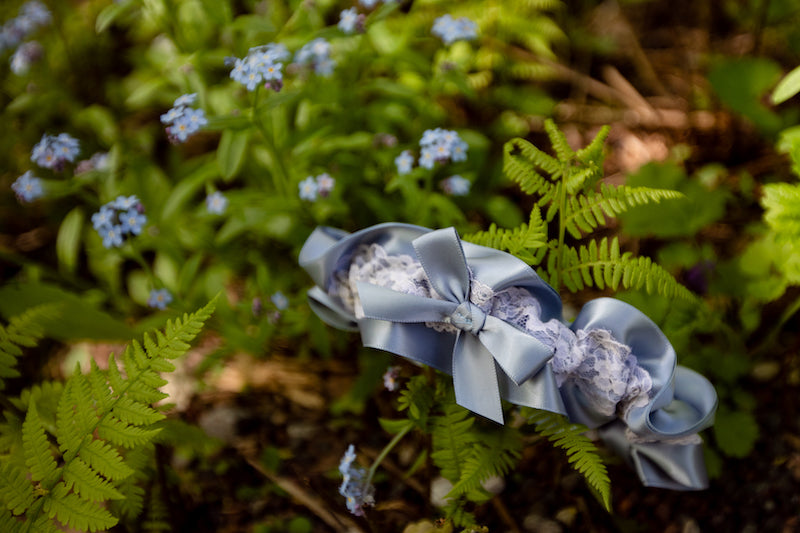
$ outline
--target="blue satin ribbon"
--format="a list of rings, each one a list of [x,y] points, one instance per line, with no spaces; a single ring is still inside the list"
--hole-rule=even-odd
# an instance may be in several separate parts
[[[679,366],[673,348],[658,327],[636,308],[612,298],[600,298],[586,304],[570,327],[574,330],[607,329],[617,341],[630,347],[640,366],[649,371],[653,384],[648,405],[628,409],[623,420],[599,414],[590,401],[568,379],[559,390],[550,365],[551,349],[515,326],[483,312],[469,301],[470,275],[496,292],[511,287],[525,288],[541,304],[543,321],[561,317],[561,299],[526,263],[502,251],[461,242],[453,227],[435,231],[414,225],[386,223],[350,234],[331,228],[316,228],[303,247],[298,260],[318,285],[308,292],[310,305],[322,320],[337,328],[360,331],[364,346],[387,350],[452,375],[458,404],[502,424],[503,420],[501,398],[515,404],[566,414],[571,420],[598,429],[602,438],[634,467],[645,485],[684,490],[706,488],[707,480],[699,444],[671,444],[668,440],[692,435],[712,424],[717,398],[712,385],[701,375]],[[365,317],[359,320],[327,292],[335,272],[348,269],[352,255],[360,245],[380,244],[389,255],[416,255],[439,299],[416,296],[365,283],[356,286]],[[426,326],[426,322],[447,322],[456,328],[456,333],[440,332]],[[626,437],[626,429],[638,437],[633,442]]]

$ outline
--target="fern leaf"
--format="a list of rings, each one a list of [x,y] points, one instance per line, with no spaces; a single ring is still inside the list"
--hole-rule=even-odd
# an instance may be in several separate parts
[[[401,393],[398,402],[398,410],[401,411],[407,410],[409,419],[422,431],[427,431],[429,416],[435,404],[434,389],[430,387],[425,376],[419,375],[408,380],[406,387]]]
[[[32,403],[23,424],[23,438],[25,461],[33,481],[46,482],[58,474],[58,466],[51,452],[50,445],[37,411],[36,405]]]
[[[564,449],[569,462],[577,471],[583,475],[590,487],[595,490],[605,508],[610,511],[611,507],[611,500],[610,481],[606,467],[599,456],[595,444],[583,433],[589,429],[582,425],[569,422],[566,417],[547,411],[527,408],[523,410],[527,416],[528,422],[534,424],[536,432],[547,438],[554,446]]]
[[[34,307],[10,319],[8,325],[4,327],[0,324],[0,391],[5,389],[5,382],[3,378],[14,378],[20,375],[16,369],[17,359],[23,352],[21,347],[32,347],[42,338],[44,330],[41,324],[44,320],[53,318],[57,313],[57,306],[48,304]]]
[[[503,170],[506,175],[520,186],[521,190],[528,194],[545,196],[553,186],[548,180],[537,171],[537,166],[555,178],[560,177],[561,167],[558,160],[540,150],[532,144],[520,138],[516,138],[504,143],[504,163]]]
[[[431,457],[440,470],[442,476],[454,483],[458,482],[462,475],[462,468],[469,457],[470,451],[470,446],[474,441],[474,436],[469,430],[474,423],[474,419],[467,410],[454,403],[444,406],[443,415],[434,417],[432,426],[433,450]]]
[[[474,447],[472,455],[463,464],[460,478],[448,494],[448,498],[456,497],[482,488],[481,484],[493,476],[504,476],[515,467],[521,454],[522,442],[518,431],[503,426],[491,432],[482,434],[477,442],[479,445]]]
[[[507,251],[529,264],[535,265],[540,262],[546,249],[547,238],[546,229],[546,224],[542,218],[539,208],[535,206],[531,212],[529,222],[511,230],[497,228],[496,224],[491,225],[488,231],[478,232],[464,236],[464,240],[480,245]]]
[[[632,207],[649,203],[658,203],[662,200],[682,198],[683,194],[679,192],[665,189],[653,189],[644,187],[612,186],[602,184],[599,192],[590,191],[585,194],[570,197],[567,202],[567,207],[564,220],[565,228],[573,237],[578,238],[606,224],[606,218],[612,218]]]
[[[72,489],[84,499],[95,501],[104,501],[110,499],[120,499],[124,497],[108,480],[103,479],[85,462],[78,458],[73,460],[64,468],[63,477],[67,489]]]
[[[91,440],[80,448],[79,457],[91,466],[96,471],[103,474],[106,478],[114,480],[123,480],[133,474],[134,470],[124,463],[122,456],[118,453],[116,449],[101,440]]]
[[[116,445],[128,448],[139,446],[151,440],[161,430],[146,430],[136,426],[128,424],[109,414],[103,418],[97,428],[98,434],[101,438],[109,441]]]
[[[620,254],[618,240],[615,236],[613,239],[603,238],[600,242],[590,241],[588,245],[582,245],[578,248],[565,247],[562,265],[561,279],[570,291],[576,292],[587,286],[604,289],[607,285],[614,290],[620,288],[638,290],[644,289],[648,294],[656,294],[669,298],[679,298],[694,302],[698,298],[674,278],[671,274],[647,257],[632,257],[630,253]]]
[[[51,497],[46,499],[44,508],[49,518],[55,518],[60,522],[72,528],[85,531],[97,531],[107,529],[117,524],[118,520],[97,502],[83,499],[76,494],[69,491],[66,485],[62,481],[53,489]]]
[[[9,510],[14,515],[22,515],[31,505],[35,499],[34,491],[33,487],[28,479],[26,471],[11,464],[6,464],[0,470],[0,500],[4,505],[0,506],[0,509],[4,508]]]
[[[26,524],[49,531],[53,519],[71,528],[91,531],[104,530],[115,525],[118,519],[106,509],[106,502],[136,496],[137,491],[129,486],[123,491],[118,488],[123,480],[134,477],[135,468],[125,463],[115,446],[132,449],[128,456],[136,457],[136,450],[146,449],[152,454],[151,441],[160,430],[153,425],[165,417],[146,402],[165,396],[154,388],[164,382],[157,372],[157,368],[170,368],[157,361],[182,355],[210,315],[214,306],[213,301],[204,308],[191,315],[167,323],[165,334],[145,335],[144,346],[134,341],[123,354],[124,373],[119,367],[115,359],[111,356],[108,371],[102,371],[94,364],[86,377],[79,370],[69,378],[59,400],[55,428],[64,466],[59,469],[50,451],[50,447],[35,404],[31,403],[23,428],[26,464],[34,481],[41,481],[42,494],[28,511]],[[17,509],[25,503],[23,493],[21,503],[14,500]]]
[[[768,225],[781,237],[795,239],[800,236],[800,189],[797,185],[785,183],[777,183],[764,185],[761,203],[765,210],[764,218]]]
[[[544,124],[545,130],[560,162],[567,162],[572,160],[575,156],[575,154],[569,145],[563,132],[558,128],[553,120],[547,119]]]

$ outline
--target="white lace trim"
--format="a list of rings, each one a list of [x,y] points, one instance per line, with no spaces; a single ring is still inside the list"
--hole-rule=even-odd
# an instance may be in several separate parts
[[[566,383],[574,384],[592,403],[599,413],[609,416],[616,414],[623,416],[632,408],[647,405],[652,387],[652,379],[648,372],[638,364],[629,347],[615,340],[609,331],[599,329],[573,331],[555,318],[542,323],[540,304],[526,289],[514,286],[496,293],[489,287],[471,276],[469,301],[485,312],[524,330],[544,344],[554,349],[554,355],[550,362],[559,387]],[[327,293],[336,298],[359,319],[365,317],[357,292],[357,281],[366,282],[400,292],[429,298],[442,299],[432,287],[420,263],[408,255],[389,255],[379,244],[361,245],[352,256],[349,269],[336,272]],[[457,332],[454,325],[443,322],[428,322],[427,326],[442,332]]]

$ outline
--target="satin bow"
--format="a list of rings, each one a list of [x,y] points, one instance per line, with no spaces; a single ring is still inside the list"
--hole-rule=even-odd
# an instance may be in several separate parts
[[[386,350],[453,375],[457,401],[460,405],[503,424],[501,398],[516,404],[566,414],[550,365],[545,364],[552,354],[551,350],[528,334],[501,320],[486,314],[469,300],[470,275],[497,292],[509,287],[522,287],[536,297],[542,308],[543,319],[561,317],[561,303],[555,291],[540,279],[528,264],[504,252],[460,241],[454,228],[434,231],[417,226],[390,223],[374,226],[349,235],[330,228],[317,228],[308,239],[300,253],[299,263],[311,274],[318,286],[308,291],[309,303],[320,318],[337,328],[359,330],[364,346]],[[432,286],[442,300],[415,296],[360,282],[357,289],[366,317],[358,320],[323,288],[329,288],[333,272],[347,268],[352,254],[361,244],[380,244],[388,254],[417,255]],[[457,333],[440,332],[426,326],[424,322],[445,322],[457,327]]]
[[[647,404],[628,409],[619,420],[599,414],[574,384],[567,382],[560,388],[570,420],[599,429],[600,437],[634,468],[645,485],[673,489],[704,489],[708,484],[701,444],[676,440],[691,436],[712,425],[718,401],[714,388],[706,378],[694,371],[678,365],[676,353],[666,337],[654,322],[633,306],[613,298],[600,298],[587,302],[570,327],[573,331],[600,329],[609,331],[617,341],[630,347],[639,365],[649,373],[653,383]],[[632,432],[636,437],[632,440],[625,432]]]
[[[470,289],[469,272],[462,246],[454,227],[431,232],[415,239],[412,245],[432,287],[442,300],[397,292],[386,288],[361,282],[356,286],[366,319],[389,322],[388,327],[406,329],[411,325],[429,330],[423,323],[436,321],[456,327],[456,334],[441,334],[450,346],[446,351],[452,353],[452,370],[457,404],[503,424],[500,386],[497,373],[502,372],[518,387],[530,378],[553,356],[553,350],[525,332],[502,320],[487,314],[479,307],[469,301]],[[403,335],[390,335],[386,342],[379,343],[382,349],[403,355],[408,351]],[[370,345],[371,334],[367,333],[364,344]]]

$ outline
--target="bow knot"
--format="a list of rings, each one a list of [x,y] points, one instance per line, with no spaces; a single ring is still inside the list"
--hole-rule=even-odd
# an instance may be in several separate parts
[[[443,322],[450,324],[460,330],[466,332],[478,335],[483,328],[486,321],[487,316],[481,308],[467,300],[458,305],[451,315],[445,317]]]

